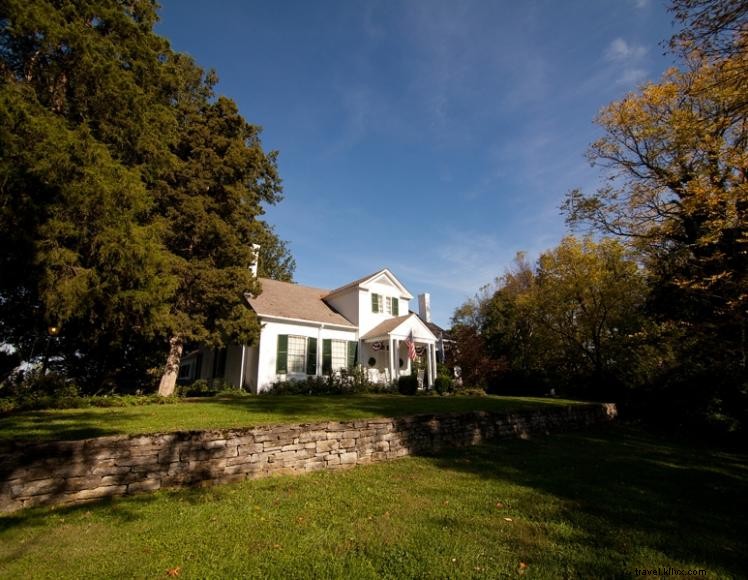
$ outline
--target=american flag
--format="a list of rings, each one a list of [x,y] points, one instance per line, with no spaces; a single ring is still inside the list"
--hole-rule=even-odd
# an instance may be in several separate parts
[[[417,356],[415,344],[413,338],[413,334],[411,330],[409,337],[405,341],[408,348],[408,357],[412,360],[416,360]]]

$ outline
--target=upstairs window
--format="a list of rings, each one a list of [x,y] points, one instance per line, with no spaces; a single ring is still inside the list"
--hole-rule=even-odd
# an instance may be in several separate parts
[[[380,294],[372,294],[372,313],[386,313],[395,316],[399,316],[399,299],[392,297],[384,297]]]

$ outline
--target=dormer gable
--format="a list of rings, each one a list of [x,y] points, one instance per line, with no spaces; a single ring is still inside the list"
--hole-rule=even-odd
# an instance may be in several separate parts
[[[348,292],[354,291],[356,289],[369,291],[373,288],[379,285],[389,286],[393,288],[399,296],[406,300],[412,299],[412,296],[404,286],[392,273],[389,269],[385,268],[331,291],[325,298],[326,299]]]
[[[359,285],[360,289],[371,291],[375,289],[380,289],[387,286],[393,294],[405,300],[409,300],[413,297],[402,284],[389,270],[385,268],[379,272],[371,276]]]
[[[366,332],[387,318],[407,314],[408,310],[408,301],[413,297],[404,286],[389,269],[384,268],[331,291],[323,297],[324,301],[358,326],[361,332]]]

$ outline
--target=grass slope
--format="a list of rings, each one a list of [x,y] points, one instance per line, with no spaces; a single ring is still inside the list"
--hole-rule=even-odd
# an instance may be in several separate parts
[[[748,456],[669,441],[632,428],[617,426],[576,434],[504,442],[428,457],[417,457],[340,472],[327,472],[298,477],[281,477],[212,488],[159,493],[112,500],[100,505],[58,509],[38,509],[0,518],[0,578],[155,578],[178,573],[180,578],[498,578],[503,577],[546,578],[635,577],[636,568],[705,569],[709,578],[743,576],[748,568],[747,496]]]
[[[441,397],[386,395],[357,395],[350,396],[271,396],[211,399],[167,405],[151,405],[131,407],[68,409],[26,412],[0,417],[0,440],[63,439],[69,440],[108,435],[241,427],[277,423],[305,423],[332,420],[350,420],[363,418],[403,416],[424,413],[463,412],[473,410],[491,410],[498,411],[524,409],[544,405],[567,405],[575,402],[555,399],[516,397]]]

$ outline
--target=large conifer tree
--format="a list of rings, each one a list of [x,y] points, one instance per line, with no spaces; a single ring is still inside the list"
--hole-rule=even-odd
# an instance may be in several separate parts
[[[155,361],[156,346],[199,339],[218,344],[230,339],[251,340],[255,324],[243,301],[243,292],[257,290],[247,271],[255,242],[279,248],[277,275],[289,277],[294,263],[272,230],[260,218],[262,205],[278,202],[280,190],[274,155],[263,152],[257,130],[240,116],[232,100],[213,96],[214,75],[204,73],[190,58],[172,51],[167,41],[152,32],[158,15],[153,0],[32,1],[4,0],[0,3],[0,268],[0,341],[16,346],[28,358],[49,323],[63,325],[58,351],[66,372],[92,391],[110,383],[135,387]]]

